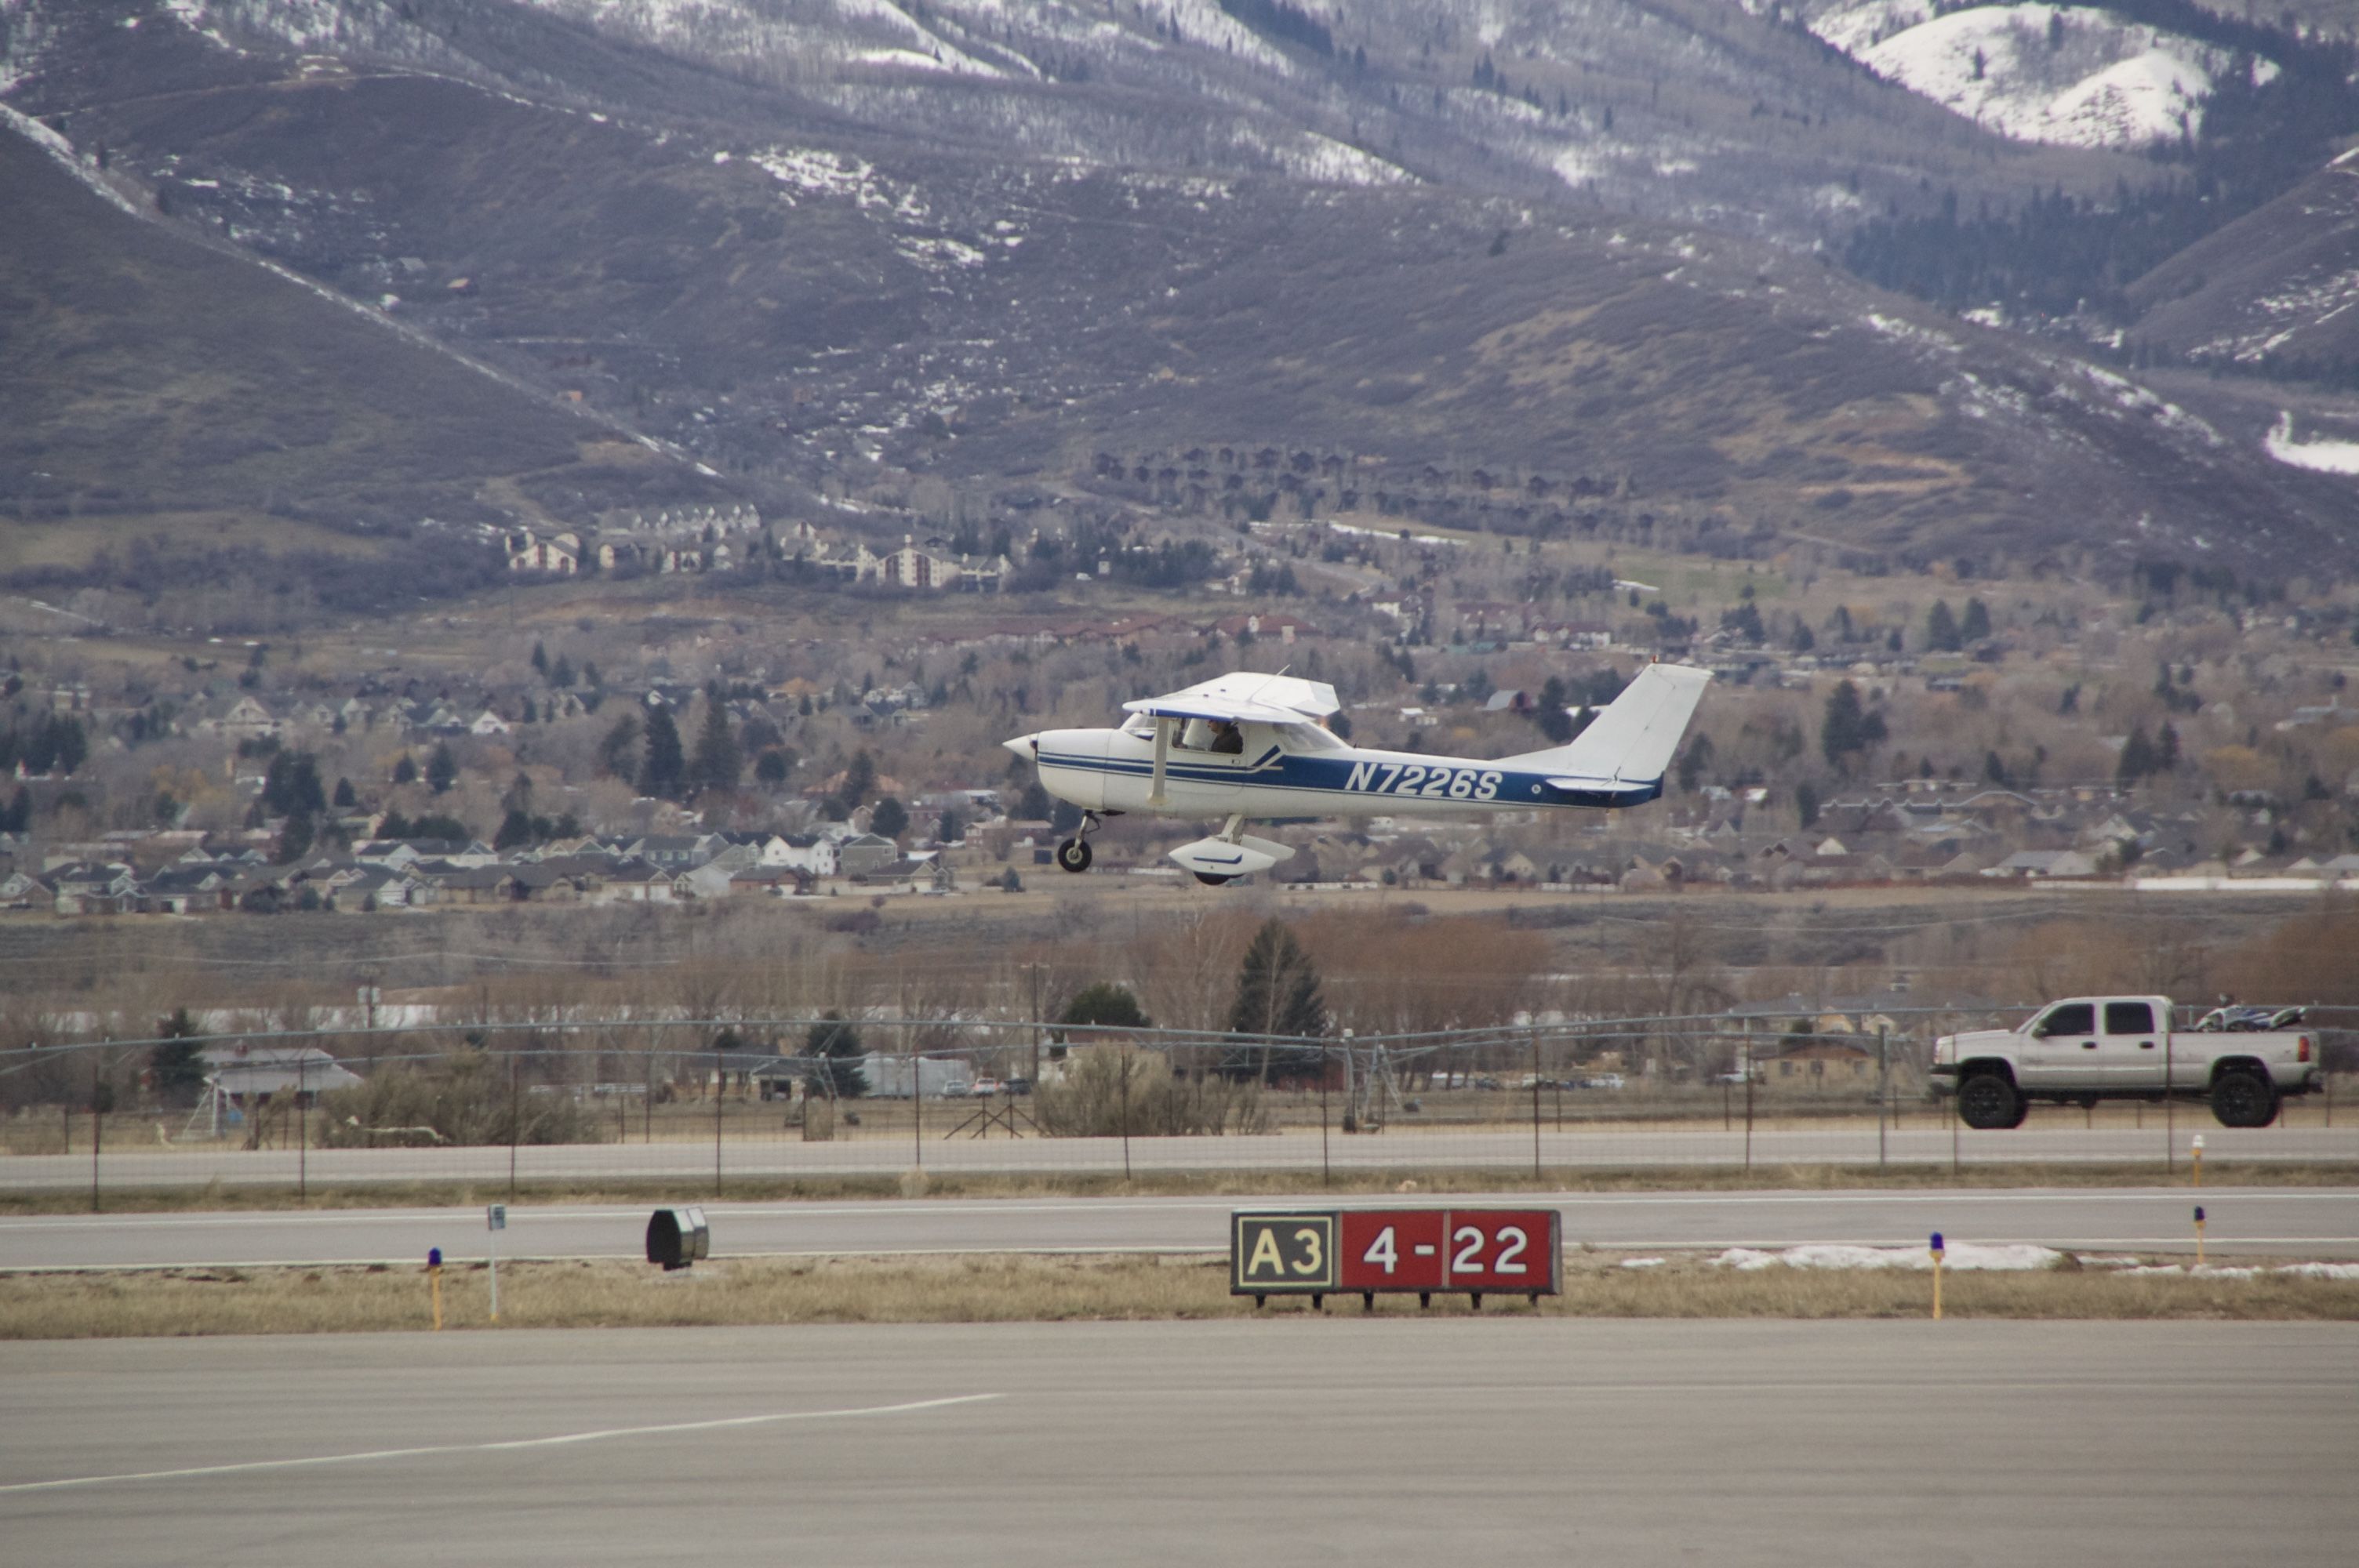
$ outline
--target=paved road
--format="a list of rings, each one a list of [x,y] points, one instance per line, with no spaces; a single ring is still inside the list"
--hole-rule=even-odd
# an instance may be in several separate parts
[[[1818,1241],[1916,1246],[1936,1228],[1956,1240],[2038,1243],[2101,1249],[2191,1248],[2191,1206],[2205,1204],[2211,1248],[2327,1258],[2359,1258],[2359,1188],[2144,1189],[1685,1193],[1337,1199],[1312,1193],[1266,1198],[1060,1198],[706,1205],[716,1255],[976,1251],[1215,1251],[1226,1247],[1225,1216],[1235,1206],[1380,1206],[1389,1202],[1558,1207],[1567,1242],[1607,1248],[1785,1246]],[[488,1238],[481,1208],[19,1217],[0,1218],[0,1269],[419,1260],[436,1245],[452,1259],[481,1257]],[[503,1257],[640,1257],[648,1206],[513,1207],[500,1246]]]
[[[2174,1130],[2074,1127],[2064,1113],[2015,1130],[1974,1132],[1920,1124],[1890,1130],[1881,1145],[1872,1119],[1799,1130],[1720,1131],[1625,1125],[1542,1130],[1537,1156],[1545,1165],[1581,1168],[1895,1163],[2118,1163],[2186,1166],[2192,1137],[2202,1134],[2213,1160],[2359,1162],[2359,1125],[2226,1130],[2191,1108],[2177,1118]],[[1264,1137],[1181,1137],[1120,1139],[861,1139],[821,1143],[733,1138],[721,1152],[723,1172],[742,1177],[896,1173],[919,1163],[935,1172],[1077,1173],[1155,1172],[1270,1170],[1469,1168],[1530,1169],[1537,1152],[1531,1130],[1393,1129],[1379,1137],[1320,1136],[1315,1129]],[[389,1150],[236,1151],[169,1149],[132,1141],[102,1147],[103,1186],[185,1185],[320,1183],[506,1181],[512,1158],[506,1147]],[[715,1166],[712,1143],[677,1141],[526,1147],[516,1152],[516,1172],[526,1181],[711,1177]],[[0,1188],[87,1188],[92,1179],[92,1156],[83,1152],[0,1158]]]
[[[375,1566],[443,1560],[509,1563],[1020,1563],[1029,1568],[1129,1563],[1939,1563],[2348,1564],[2359,1517],[2345,1463],[2359,1416],[2359,1325],[2300,1324],[1367,1321],[1293,1314],[1252,1322],[502,1333],[0,1345],[0,1530],[13,1562]]]

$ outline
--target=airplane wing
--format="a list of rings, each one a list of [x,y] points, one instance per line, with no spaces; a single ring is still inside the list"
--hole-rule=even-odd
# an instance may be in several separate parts
[[[1341,709],[1332,685],[1288,676],[1235,672],[1162,697],[1131,700],[1123,705],[1125,711],[1159,717],[1287,725],[1311,724]]]

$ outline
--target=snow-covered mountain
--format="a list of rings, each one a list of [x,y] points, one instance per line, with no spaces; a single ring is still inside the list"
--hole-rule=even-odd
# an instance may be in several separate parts
[[[2043,144],[2097,148],[2136,149],[2201,131],[2201,100],[2226,72],[2242,70],[2256,86],[2277,74],[2274,61],[2238,57],[2226,49],[2101,9],[2036,3],[2000,3],[1959,9],[1937,6],[1932,0],[1840,0],[1801,13],[1810,32],[1881,75],[2007,137]],[[1778,0],[1745,0],[1750,9],[1765,11]]]
[[[638,435],[768,505],[894,475],[962,483],[1070,473],[1093,452],[1180,443],[1343,452],[1373,485],[1438,464],[1526,474],[1556,501],[1507,500],[1511,525],[1835,542],[1893,560],[2040,561],[2069,550],[2205,552],[2254,568],[2337,550],[2341,479],[2268,459],[2260,439],[2060,349],[1951,322],[1861,285],[1826,254],[1847,222],[2060,180],[2083,191],[2156,176],[2143,157],[2010,143],[1867,72],[1816,38],[1723,5],[1370,0],[1350,6],[951,0],[0,0],[0,54],[16,73],[6,96],[129,200],[212,245],[266,259],[562,406]],[[582,513],[603,472],[533,491],[552,516]]]

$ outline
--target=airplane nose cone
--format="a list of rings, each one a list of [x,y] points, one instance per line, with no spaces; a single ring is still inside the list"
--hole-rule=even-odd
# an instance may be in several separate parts
[[[1038,744],[1037,732],[1012,738],[1003,742],[1004,748],[1020,758],[1033,758],[1037,756]]]

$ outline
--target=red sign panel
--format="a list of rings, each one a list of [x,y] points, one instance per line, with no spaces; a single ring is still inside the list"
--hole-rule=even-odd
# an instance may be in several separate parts
[[[1439,1210],[1344,1210],[1341,1216],[1341,1288],[1345,1291],[1440,1291],[1446,1287],[1446,1212]]]
[[[1560,1219],[1556,1210],[1343,1210],[1340,1215],[1337,1288],[1344,1292],[1391,1291],[1451,1291],[1558,1293],[1560,1290]]]
[[[1559,1213],[1553,1210],[1448,1210],[1445,1247],[1446,1285],[1451,1290],[1554,1292],[1558,1290],[1560,1252],[1558,1238]]]

